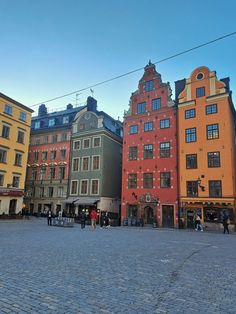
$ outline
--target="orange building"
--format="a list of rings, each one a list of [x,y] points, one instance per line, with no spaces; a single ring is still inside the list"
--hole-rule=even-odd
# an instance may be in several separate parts
[[[193,228],[196,215],[199,214],[205,227],[211,229],[218,229],[222,228],[222,218],[225,213],[230,217],[232,229],[235,222],[235,204],[236,192],[235,169],[236,154],[235,153],[235,121],[236,113],[232,102],[231,93],[229,85],[229,78],[218,80],[215,71],[211,71],[206,67],[199,67],[193,71],[189,79],[180,80],[176,82],[176,99],[178,106],[178,150],[179,172],[179,192],[180,210],[179,215],[180,223],[184,227]]]

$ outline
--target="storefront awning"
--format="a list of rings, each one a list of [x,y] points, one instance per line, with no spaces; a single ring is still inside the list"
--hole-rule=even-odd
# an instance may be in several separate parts
[[[96,202],[100,200],[99,198],[85,197],[70,197],[62,201],[62,202],[71,204],[72,203],[76,205],[92,205]]]

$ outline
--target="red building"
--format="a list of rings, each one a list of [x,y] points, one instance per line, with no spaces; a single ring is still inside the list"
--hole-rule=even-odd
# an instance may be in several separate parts
[[[177,227],[178,221],[178,204],[177,181],[177,142],[176,138],[177,134],[176,123],[176,108],[171,98],[171,89],[168,83],[162,83],[161,76],[156,70],[155,65],[150,63],[145,68],[144,74],[139,83],[138,90],[131,95],[129,111],[125,112],[124,123],[124,136],[123,155],[122,178],[122,203],[121,214],[123,223],[134,224],[142,221],[146,224],[157,223],[158,226],[169,227]]]

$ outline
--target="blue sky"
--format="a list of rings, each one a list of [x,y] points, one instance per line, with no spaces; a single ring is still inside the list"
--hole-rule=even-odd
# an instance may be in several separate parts
[[[144,66],[148,63],[149,58],[154,62],[229,33],[236,31],[236,2],[232,0],[197,0],[161,0],[58,0],[0,0],[0,91],[26,105],[30,106],[61,95],[78,90],[96,83]],[[236,105],[236,35],[158,65],[157,70],[162,76],[164,82],[169,81],[174,92],[174,81],[187,77],[196,67],[204,65],[217,72],[218,78],[230,76],[234,102]],[[98,109],[103,110],[115,118],[122,119],[124,110],[128,109],[130,94],[136,90],[143,71],[139,71],[133,74],[98,87],[94,88],[94,96],[98,101]],[[65,108],[68,103],[76,104],[76,96],[72,95],[46,104],[50,111]],[[84,102],[91,93],[88,89],[78,96],[78,103]]]

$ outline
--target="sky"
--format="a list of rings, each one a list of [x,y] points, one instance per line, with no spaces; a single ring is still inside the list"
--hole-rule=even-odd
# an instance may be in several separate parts
[[[153,63],[167,57],[236,31],[236,1],[230,0],[118,0],[0,0],[0,92],[35,110],[37,116],[38,103],[45,103],[49,112],[65,109],[67,104],[79,105],[85,102],[88,96],[92,95],[90,89],[47,103],[46,101],[65,94],[76,91],[139,68],[144,68],[150,59]],[[233,101],[236,106],[236,34],[197,50],[191,52],[156,65],[156,69],[162,76],[163,82],[170,82],[174,94],[174,82],[180,79],[187,78],[195,68],[204,65],[217,72],[218,79],[230,76],[230,84],[233,95]],[[131,93],[137,90],[138,82],[144,73],[142,69],[132,74],[93,88],[93,96],[98,100],[98,110],[102,110],[117,119],[123,120],[124,110],[128,110]]]

